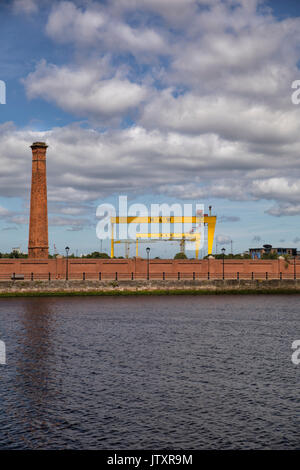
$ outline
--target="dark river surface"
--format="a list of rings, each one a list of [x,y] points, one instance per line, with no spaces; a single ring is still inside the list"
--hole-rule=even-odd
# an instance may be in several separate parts
[[[300,413],[299,386],[300,366],[292,363],[292,341],[300,339],[300,296],[278,296],[229,296],[93,297],[0,299],[0,339],[6,343],[6,365],[0,365],[0,449],[152,449],[300,449]]]

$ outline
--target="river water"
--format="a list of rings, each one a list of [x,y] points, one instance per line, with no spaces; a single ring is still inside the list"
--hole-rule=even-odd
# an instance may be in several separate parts
[[[300,367],[291,363],[292,342],[300,338],[300,296],[227,296],[95,297],[0,299],[0,339],[6,343],[6,365],[0,365],[0,449],[221,449],[300,449],[300,416],[299,383]]]

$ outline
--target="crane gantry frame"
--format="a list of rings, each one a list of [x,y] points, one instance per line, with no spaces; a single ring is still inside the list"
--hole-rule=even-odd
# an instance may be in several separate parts
[[[114,258],[114,245],[118,242],[114,240],[114,228],[116,224],[128,224],[132,223],[139,224],[167,224],[165,223],[198,224],[200,219],[208,228],[208,234],[207,238],[208,246],[208,255],[212,254],[213,245],[216,221],[216,216],[204,214],[203,216],[121,216],[111,217],[111,258]],[[138,242],[139,238],[158,239],[168,239],[173,241],[177,239],[182,240],[196,241],[195,245],[196,259],[199,255],[200,239],[200,233],[198,232],[179,233],[163,232],[155,233],[150,232],[146,233],[136,233],[136,256],[138,256]]]

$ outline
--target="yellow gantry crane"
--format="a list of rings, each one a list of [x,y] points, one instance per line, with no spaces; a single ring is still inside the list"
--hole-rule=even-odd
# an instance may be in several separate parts
[[[147,238],[152,240],[150,241],[157,240],[164,241],[185,240],[187,239],[196,243],[195,250],[196,254],[196,258],[198,257],[200,245],[200,233],[165,233],[162,232],[158,233],[136,233],[136,257],[138,257],[138,247],[140,238]]]
[[[138,224],[176,224],[174,223],[198,225],[200,220],[208,227],[207,244],[208,254],[212,254],[213,243],[216,223],[216,216],[211,216],[211,206],[210,208],[209,215],[205,214],[202,216],[153,216],[155,217],[147,216],[121,216],[111,217],[111,258],[114,258],[114,245],[122,242],[119,240],[114,240],[114,229],[116,224],[129,224],[133,223]],[[156,233],[149,232],[147,233],[137,233],[135,242],[136,244],[136,256],[138,256],[138,245],[139,239],[144,238],[156,240],[169,240],[167,241],[181,240],[181,246],[185,246],[185,241],[195,241],[195,250],[196,258],[198,258],[201,238],[200,237],[200,233],[196,232],[182,233],[174,233],[170,232],[166,233],[162,232]],[[128,240],[124,242],[129,243]]]
[[[119,240],[114,240],[114,245],[119,244],[124,244],[125,246],[125,258],[129,259],[130,251],[130,245],[135,244],[136,248],[136,255],[138,258],[138,248],[141,243],[144,243],[149,244],[149,240],[142,240],[141,234],[138,235],[140,236],[135,239],[136,240],[131,239]],[[153,239],[152,237],[151,242],[159,242],[163,241],[164,242],[168,242],[172,239]],[[175,240],[173,239],[174,242]]]

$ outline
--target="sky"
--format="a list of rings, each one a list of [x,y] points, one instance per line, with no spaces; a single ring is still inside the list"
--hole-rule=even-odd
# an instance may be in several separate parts
[[[117,203],[119,195],[128,195],[129,204],[137,203],[204,204],[206,213],[210,204],[217,216],[216,239],[219,251],[223,247],[236,253],[268,243],[274,246],[300,247],[300,106],[292,102],[292,83],[300,78],[300,1],[223,0],[75,0],[71,1],[39,0],[1,0],[0,5],[0,79],[6,83],[6,104],[0,104],[0,252],[10,251],[17,246],[27,253],[31,165],[31,144],[35,141],[47,141],[47,164],[50,253],[55,249],[62,254],[66,245],[76,254],[102,250],[109,252],[109,241],[99,241],[96,235],[96,208],[101,203]],[[180,249],[177,242],[151,244],[151,256],[172,256]],[[124,255],[124,247],[119,246],[116,255]]]

